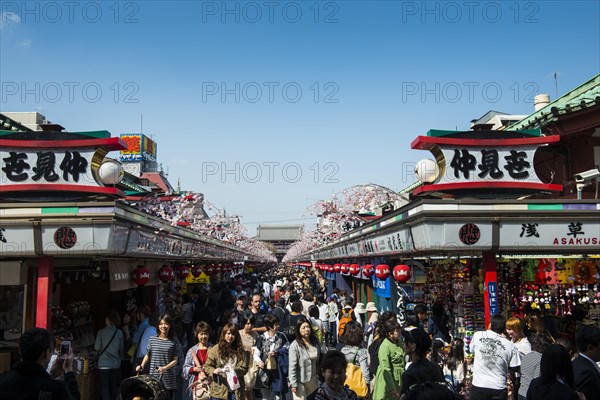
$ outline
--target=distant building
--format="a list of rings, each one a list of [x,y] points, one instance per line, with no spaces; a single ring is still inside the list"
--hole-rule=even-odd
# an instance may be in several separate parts
[[[509,126],[527,117],[527,115],[512,115],[505,113],[491,110],[479,118],[471,121],[471,130],[476,131],[504,130]]]
[[[256,240],[263,242],[269,246],[277,258],[279,263],[283,257],[287,252],[290,246],[299,239],[300,235],[304,232],[304,225],[258,225]]]
[[[27,129],[15,129],[13,130],[26,131],[62,131],[65,129],[61,125],[53,123],[47,119],[44,115],[38,112],[4,112],[1,114]],[[2,128],[6,130],[6,127]]]

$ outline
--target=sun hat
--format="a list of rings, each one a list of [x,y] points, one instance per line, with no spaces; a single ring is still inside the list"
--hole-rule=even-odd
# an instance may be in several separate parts
[[[360,314],[364,314],[368,311],[365,308],[365,307],[364,303],[357,303],[355,307],[355,312]]]
[[[378,311],[376,306],[374,302],[368,302],[366,306],[366,311],[371,312],[376,312]]]

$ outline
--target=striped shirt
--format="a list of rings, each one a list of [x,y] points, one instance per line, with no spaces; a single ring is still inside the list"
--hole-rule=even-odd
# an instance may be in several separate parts
[[[532,351],[527,354],[523,356],[521,366],[521,382],[518,393],[521,396],[526,397],[528,389],[532,380],[540,376],[540,371],[541,353],[534,351]]]
[[[163,382],[164,385],[167,390],[175,390],[176,388],[178,367],[176,365],[163,373],[162,375],[156,370],[160,367],[163,367],[175,359],[180,354],[179,346],[175,341],[167,339],[162,339],[157,336],[151,336],[148,342],[147,351],[150,361],[150,370],[149,372],[152,377]]]

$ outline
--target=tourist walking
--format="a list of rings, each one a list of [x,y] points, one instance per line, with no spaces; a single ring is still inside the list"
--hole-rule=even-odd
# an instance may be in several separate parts
[[[321,352],[320,345],[311,324],[307,318],[301,318],[296,325],[296,338],[291,344],[289,348],[289,381],[293,399],[298,400],[304,399],[318,388],[317,370],[318,362]]]
[[[183,392],[184,400],[203,400],[208,398],[209,392],[210,377],[205,371],[204,366],[208,358],[209,340],[212,334],[212,330],[209,324],[205,322],[199,322],[195,328],[195,333],[198,343],[194,345],[187,351],[183,367],[182,376],[187,385]]]
[[[275,315],[270,314],[265,317],[264,321],[267,331],[259,336],[257,343],[257,347],[259,351],[260,357],[258,376],[256,384],[261,390],[261,395],[264,400],[283,400],[285,395],[288,391],[287,385],[283,385],[287,382],[287,376],[278,361],[278,352],[288,342],[285,335],[281,334],[278,330],[280,322]],[[285,365],[285,372],[287,372],[287,365]]]
[[[597,398],[600,394],[600,369],[597,364],[600,360],[600,327],[589,325],[582,325],[576,333],[576,342],[579,354],[573,361],[574,379],[575,389],[585,395],[588,400]]]
[[[306,399],[310,400],[357,400],[357,394],[345,386],[347,362],[346,357],[340,352],[335,350],[331,350],[324,355],[319,367],[318,376],[323,384]]]
[[[98,331],[95,342],[94,349],[99,352],[98,355],[97,367],[100,387],[100,391],[102,400],[112,400],[117,398],[119,389],[120,379],[121,362],[124,352],[124,335],[122,330],[117,327],[121,324],[121,319],[116,311],[108,311],[105,317],[105,321],[106,327]]]
[[[514,344],[503,336],[506,323],[505,319],[499,315],[492,315],[488,330],[475,332],[470,344],[470,352],[475,355],[473,367],[473,385],[471,391],[471,400],[486,400],[507,399],[508,395],[507,382],[509,375],[514,387],[518,389],[518,376],[514,373],[519,371],[521,361],[517,349]]]
[[[212,377],[209,391],[212,399],[236,400],[240,400],[244,398],[244,376],[247,372],[249,355],[244,349],[242,345],[238,329],[236,325],[229,323],[224,326],[220,334],[218,343],[209,349],[207,359],[204,368],[207,374]]]
[[[400,396],[402,375],[405,368],[405,355],[400,338],[401,327],[395,318],[383,322],[380,327],[381,331],[381,336],[384,338],[379,348],[378,355],[378,359],[379,363],[375,377],[375,385],[373,393],[373,400],[386,400],[396,398]]]
[[[165,314],[159,318],[158,327],[158,335],[150,337],[147,346],[147,352],[140,364],[135,368],[138,373],[143,371],[146,365],[150,366],[149,373],[155,379],[161,382],[166,390],[170,393],[170,397],[174,398],[174,393],[177,388],[177,367],[180,351],[180,347],[179,342],[175,339],[172,319],[169,315]]]
[[[514,318],[507,319],[506,326],[506,333],[517,349],[521,358],[525,355],[531,352],[531,345],[527,337],[525,336],[522,321],[518,318]]]
[[[540,377],[533,379],[528,389],[526,399],[529,400],[578,400],[579,396],[574,389],[574,384],[573,365],[566,350],[563,346],[556,344],[552,344],[545,349],[542,355],[540,366]]]
[[[345,332],[340,340],[344,345],[340,350],[345,357],[347,362],[358,366],[362,372],[362,377],[367,388],[369,387],[371,380],[369,369],[368,351],[363,347],[364,339],[363,327],[357,321],[350,321],[346,326]]]
[[[551,344],[546,335],[538,334],[532,334],[529,338],[532,351],[522,357],[520,370],[521,376],[520,385],[518,391],[518,400],[525,400],[530,385],[532,380],[540,376],[540,365],[542,354],[547,347],[551,345]]]
[[[427,359],[427,353],[431,347],[432,342],[428,334],[420,328],[407,331],[407,330],[402,331],[404,343],[405,351],[411,358],[411,363],[406,369],[402,375],[401,393],[406,393],[411,386],[428,382],[435,382],[440,383],[444,382],[444,376],[442,370],[438,364]]]

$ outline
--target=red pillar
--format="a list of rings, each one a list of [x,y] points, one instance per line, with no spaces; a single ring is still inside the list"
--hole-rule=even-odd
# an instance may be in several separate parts
[[[40,257],[38,264],[37,293],[36,312],[36,327],[42,328],[51,329],[51,301],[53,281],[53,257]]]
[[[491,252],[485,252],[482,254],[484,273],[485,271],[484,280],[484,302],[485,320],[486,330],[490,320],[490,316],[498,313],[498,296],[497,273],[497,269],[495,253]]]

